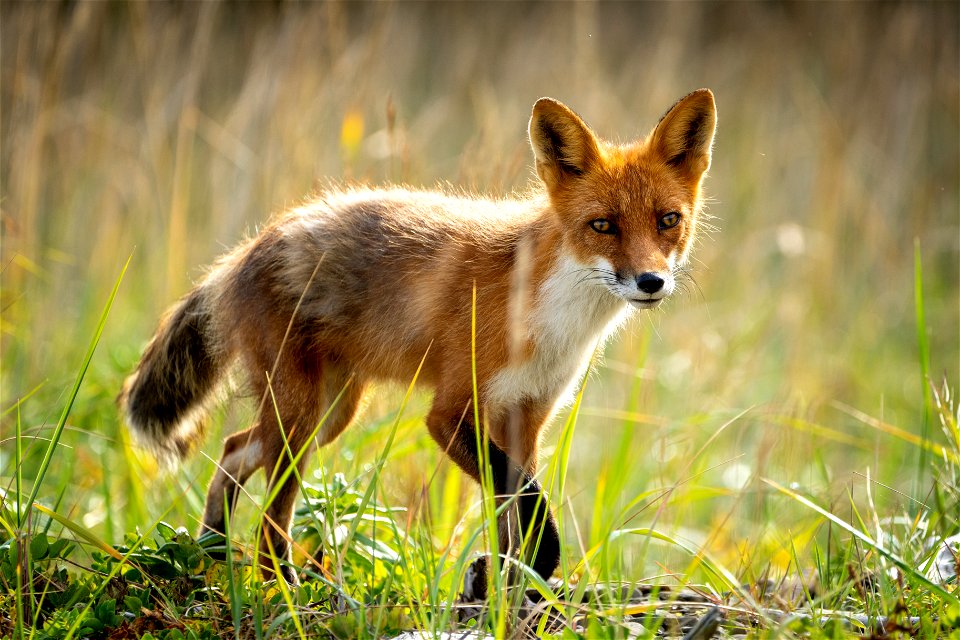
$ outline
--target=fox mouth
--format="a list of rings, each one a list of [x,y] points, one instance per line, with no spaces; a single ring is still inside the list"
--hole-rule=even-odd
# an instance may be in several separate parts
[[[638,299],[632,298],[628,299],[629,303],[636,308],[643,309],[650,309],[658,306],[664,299],[664,297],[657,298],[648,298]]]

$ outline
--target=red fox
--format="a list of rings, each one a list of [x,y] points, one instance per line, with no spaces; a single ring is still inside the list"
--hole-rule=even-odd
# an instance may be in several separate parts
[[[624,146],[601,141],[572,109],[548,97],[534,104],[528,132],[543,190],[526,199],[498,200],[400,188],[330,190],[283,215],[215,263],[207,276],[169,311],[119,396],[127,421],[141,441],[162,460],[171,464],[185,457],[201,438],[203,416],[228,372],[238,364],[261,403],[254,425],[228,437],[206,500],[202,531],[224,532],[226,512],[240,487],[257,469],[264,468],[277,494],[264,515],[261,566],[272,576],[273,557],[282,560],[281,576],[292,584],[298,578],[290,563],[289,532],[298,488],[291,474],[283,474],[294,459],[301,469],[312,446],[330,443],[352,422],[370,382],[387,379],[409,382],[423,361],[419,379],[435,393],[425,425],[441,449],[467,474],[479,482],[481,472],[473,409],[471,323],[476,309],[476,385],[496,495],[515,496],[510,517],[501,517],[501,549],[517,549],[517,526],[538,542],[523,560],[546,579],[558,566],[561,551],[557,527],[536,478],[538,440],[544,425],[572,393],[594,350],[633,310],[657,307],[672,291],[694,244],[702,202],[701,184],[709,165],[717,116],[712,92],[702,88],[677,101],[647,138]],[[471,592],[483,593],[482,562]]]

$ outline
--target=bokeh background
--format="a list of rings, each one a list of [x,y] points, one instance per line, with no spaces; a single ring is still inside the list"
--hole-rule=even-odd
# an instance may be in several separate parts
[[[545,94],[570,104],[604,138],[626,141],[645,136],[675,99],[700,86],[714,90],[720,112],[714,159],[706,187],[715,231],[700,240],[687,293],[635,321],[610,343],[587,388],[576,431],[563,508],[570,538],[587,549],[613,527],[656,526],[704,545],[737,569],[784,568],[795,549],[823,528],[760,481],[766,476],[841,510],[864,504],[885,515],[913,514],[930,489],[932,457],[896,429],[939,443],[943,437],[929,413],[926,379],[960,381],[960,6],[953,2],[895,3],[184,3],[4,2],[0,7],[0,142],[2,411],[1,482],[13,475],[11,439],[16,419],[34,440],[26,477],[60,411],[112,287],[130,255],[132,259],[41,497],[111,540],[160,518],[193,529],[214,463],[200,455],[175,476],[163,476],[131,450],[112,401],[163,311],[201,276],[205,265],[278,212],[331,183],[452,185],[485,195],[527,190],[535,181],[525,130],[531,104]],[[388,502],[403,506],[428,491],[436,537],[455,536],[451,501],[469,506],[477,493],[435,450],[420,422],[429,398],[421,395],[407,416],[385,472]],[[399,407],[397,389],[387,387],[373,398],[362,422],[316,459],[325,469],[361,478],[386,438],[381,426]],[[205,451],[218,457],[217,435],[249,420],[251,402],[234,401],[216,415]],[[642,552],[628,539],[619,557],[630,570],[648,575],[675,570],[663,556]]]

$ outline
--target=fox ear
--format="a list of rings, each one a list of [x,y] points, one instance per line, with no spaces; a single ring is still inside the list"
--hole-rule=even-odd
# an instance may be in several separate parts
[[[535,158],[537,173],[551,192],[563,183],[588,172],[600,161],[600,153],[597,141],[594,135],[580,117],[563,104],[550,98],[542,98],[535,103],[529,125],[529,135]]]
[[[678,168],[692,180],[698,181],[710,166],[711,152],[717,117],[714,96],[709,89],[700,89],[689,94],[677,102],[661,119],[651,137],[651,146],[664,158],[668,165]]]

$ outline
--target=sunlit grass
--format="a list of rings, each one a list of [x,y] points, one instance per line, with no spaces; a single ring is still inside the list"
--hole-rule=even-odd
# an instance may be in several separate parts
[[[131,445],[113,400],[161,315],[212,259],[268,218],[329,181],[400,182],[429,187],[440,181],[483,195],[526,190],[534,179],[524,130],[532,103],[543,94],[563,99],[607,138],[643,136],[674,99],[701,85],[715,90],[719,111],[718,139],[706,187],[716,230],[700,241],[686,295],[632,322],[598,360],[575,409],[559,416],[545,441],[543,473],[564,534],[564,573],[580,581],[561,591],[552,611],[568,620],[621,622],[636,606],[615,598],[588,604],[590,582],[654,583],[739,593],[735,607],[758,610],[761,597],[741,585],[816,581],[811,610],[845,609],[890,616],[901,597],[917,615],[946,613],[906,569],[902,587],[887,560],[797,497],[803,497],[922,572],[932,538],[959,530],[956,408],[948,398],[960,378],[960,150],[960,21],[955,4],[717,5],[682,4],[305,5],[0,4],[0,94],[0,350],[0,465],[4,536],[37,546],[37,568],[55,564],[32,540],[77,540],[65,566],[89,579],[92,594],[116,567],[93,557],[94,549],[146,546],[144,563],[166,542],[192,557],[188,540],[158,542],[159,519],[195,532],[221,436],[247,424],[256,400],[227,400],[209,425],[205,454],[166,477]],[[403,410],[403,389],[377,388],[359,423],[312,459],[301,481],[314,509],[297,517],[298,564],[322,585],[314,592],[264,591],[238,553],[234,568],[177,565],[184,576],[207,571],[231,604],[209,595],[216,629],[230,637],[298,634],[292,616],[311,628],[381,632],[413,625],[436,633],[456,625],[455,597],[464,565],[485,550],[480,492],[435,448],[421,422],[430,398],[415,392]],[[255,476],[237,505],[231,538],[249,559],[266,493],[264,478]],[[0,611],[20,611],[22,594],[48,586],[6,579]],[[103,306],[131,252],[133,256],[105,322]],[[491,628],[515,624],[516,607],[501,607]],[[322,571],[304,558],[319,543],[326,547]],[[0,634],[22,635],[8,613],[0,613]],[[165,621],[185,617],[168,593]],[[102,329],[99,347],[83,368],[85,351]],[[783,624],[759,612],[772,636]],[[26,518],[31,496],[43,507]]]

